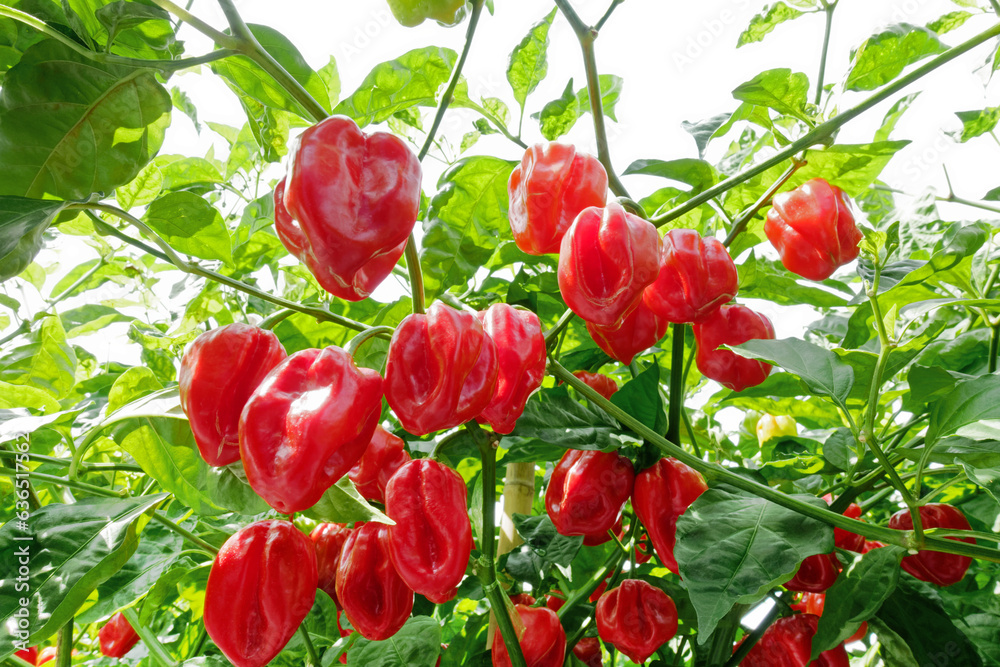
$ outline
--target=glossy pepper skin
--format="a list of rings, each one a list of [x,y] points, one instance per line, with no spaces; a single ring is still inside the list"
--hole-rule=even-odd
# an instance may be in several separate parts
[[[811,555],[802,561],[794,577],[784,584],[785,588],[792,591],[817,593],[825,591],[833,585],[839,575],[840,569],[839,561],[834,553]]]
[[[447,26],[451,26],[461,22],[465,15],[466,0],[388,0],[389,6],[396,20],[402,25],[408,27],[414,27],[421,24],[424,20],[431,19]]]
[[[914,555],[903,557],[901,565],[904,570],[918,579],[941,586],[949,586],[961,581],[972,562],[970,557],[925,550]],[[942,528],[962,530],[971,530],[971,526],[960,510],[948,504],[927,504],[918,508],[923,528]],[[900,510],[889,519],[888,527],[897,530],[913,530],[912,518],[907,510]],[[974,544],[974,539],[948,537],[948,539]]]
[[[840,528],[834,527],[835,547],[859,553],[865,553],[865,539],[864,537]],[[855,503],[851,503],[843,513],[844,516],[854,519],[860,519],[862,512],[861,507]],[[832,495],[828,494],[823,497],[828,504],[833,502]]]
[[[389,528],[389,554],[396,571],[409,588],[439,604],[451,599],[464,576],[473,544],[471,524],[468,514],[466,486],[461,476],[449,467],[429,459],[415,459],[401,467],[393,476],[386,489],[386,514],[397,523]]]
[[[524,625],[525,630],[519,641],[527,667],[559,667],[563,665],[567,641],[565,632],[556,613],[547,607],[529,607],[522,605],[515,605],[515,609]],[[493,667],[512,667],[509,655],[500,632],[495,632],[493,640],[491,654]]]
[[[17,657],[32,665],[35,665],[38,657],[38,649],[35,645],[28,648],[17,651],[14,655]]]
[[[337,347],[332,346],[322,349],[307,349],[293,354],[269,373],[246,404],[240,420],[240,447],[249,485],[273,508],[285,515],[311,508],[326,491],[353,467],[361,457],[373,435],[381,412],[382,379],[376,371],[357,367],[349,353]]]
[[[538,255],[559,252],[562,238],[579,213],[589,207],[604,208],[607,196],[608,178],[605,170],[596,157],[576,151],[575,146],[559,143],[548,143],[533,146],[527,149],[519,165],[514,168],[508,182],[509,206],[508,216],[516,245],[527,254]]]
[[[764,228],[767,238],[777,250],[786,269],[810,280],[824,280],[830,277],[837,268],[855,259],[859,252],[858,245],[863,235],[857,227],[846,196],[841,189],[817,177],[792,190],[773,197],[773,206],[768,213]]]
[[[413,594],[397,573],[389,557],[389,526],[377,523],[366,523],[357,527],[344,545],[337,575],[336,587],[343,610],[351,624],[363,637],[375,641],[384,640],[394,635],[404,624],[411,613],[413,605]]]
[[[577,371],[572,374],[585,383],[606,399],[610,399],[613,394],[618,391],[618,385],[612,378],[598,373],[593,373],[585,371]]]
[[[496,433],[507,434],[513,431],[517,420],[523,412],[529,396],[540,387],[545,374],[546,360],[546,349],[539,318],[533,312],[517,309],[507,304],[495,304],[479,314],[484,330],[496,345],[498,364],[497,380],[492,399],[478,416],[478,420],[488,422]]]
[[[492,399],[498,376],[497,347],[474,314],[460,311],[438,302],[432,305],[425,314],[408,315],[397,327],[391,339],[386,362],[385,393],[386,399],[406,431],[415,435],[423,435],[457,426],[479,415]]]
[[[646,306],[666,321],[674,323],[691,323],[704,320],[722,305],[732,300],[738,291],[737,269],[725,246],[715,238],[710,237],[702,238],[697,231],[690,229],[672,229],[664,235],[657,279],[644,291],[643,300]]]
[[[776,416],[765,413],[758,419],[755,429],[758,441],[761,445],[774,438],[778,438],[784,436],[797,436],[797,423],[793,417],[781,415]]]
[[[596,623],[601,639],[609,643],[636,663],[643,663],[661,646],[675,636],[678,626],[678,614],[673,600],[663,591],[642,580],[626,579],[617,587],[603,594],[597,603],[596,612]]]
[[[345,524],[337,523],[321,523],[313,529],[309,537],[313,543],[315,549],[318,573],[318,588],[326,592],[336,604],[338,611],[342,608],[337,597],[335,584],[337,571],[343,546],[353,530]]]
[[[545,497],[546,510],[556,529],[561,535],[594,535],[604,538],[619,519],[623,508],[632,492],[635,477],[632,462],[615,452],[586,451],[570,449],[566,451],[553,469]]]
[[[584,209],[569,228],[561,243],[558,267],[558,282],[561,293],[568,307],[585,321],[602,326],[618,326],[642,297],[643,290],[656,279],[659,269],[660,240],[655,227],[650,223],[626,211],[616,202],[610,202],[604,209],[593,207]]]
[[[738,345],[753,339],[774,339],[775,335],[773,326],[767,317],[741,305],[723,306],[705,321],[694,325],[693,330],[697,344],[696,365],[703,375],[718,382],[734,391],[739,391],[763,383],[773,367],[762,361],[744,358],[731,351],[718,349],[720,345]]]
[[[586,327],[593,340],[607,355],[628,366],[636,356],[654,345],[663,338],[670,323],[656,314],[647,307],[641,300],[636,307],[626,316],[618,327],[605,327],[587,322]]]
[[[820,654],[817,660],[810,662],[812,640],[818,626],[818,617],[811,614],[797,614],[792,616],[779,619],[768,628],[757,643],[740,663],[740,667],[838,667],[849,667],[850,662],[843,644]]]
[[[352,119],[342,116],[332,116],[304,131],[290,149],[288,173],[284,187],[275,192],[276,232],[288,250],[308,267],[322,287],[334,295],[354,302],[367,297],[391,271],[401,255],[418,216],[421,190],[421,168],[419,162],[404,140],[389,133],[375,132],[366,136]]]
[[[254,523],[238,531],[225,542],[214,560],[207,583],[204,622],[208,634],[235,667],[263,667],[283,649],[312,607],[315,599],[318,579],[315,550],[311,541],[289,521],[268,520]]]
[[[251,395],[267,374],[287,356],[283,347],[273,332],[240,323],[233,323],[201,334],[189,346],[182,359],[178,375],[178,387],[181,406],[187,416],[202,458],[211,466],[225,466],[240,460],[238,425],[240,414]]]
[[[573,647],[573,654],[587,667],[603,667],[602,654],[600,640],[596,637],[584,637]]]
[[[793,608],[800,608],[806,613],[821,617],[825,608],[825,593],[805,593],[802,597],[802,603],[799,605],[793,605]],[[852,635],[843,641],[846,645],[855,641],[859,641],[868,635],[868,626],[867,622],[862,622],[858,630]]]
[[[677,562],[673,555],[676,533],[676,524],[679,517],[708,487],[700,473],[673,458],[662,458],[655,464],[637,474],[632,499],[632,504],[637,516],[646,528],[655,552],[662,564],[675,574],[679,573]]]
[[[405,441],[377,425],[373,436],[360,460],[347,474],[363,498],[385,504],[384,494],[386,486],[394,473],[403,465],[412,459],[405,449]]]
[[[116,658],[122,658],[139,642],[140,637],[122,613],[118,612],[100,629],[98,635],[101,654],[107,657]]]

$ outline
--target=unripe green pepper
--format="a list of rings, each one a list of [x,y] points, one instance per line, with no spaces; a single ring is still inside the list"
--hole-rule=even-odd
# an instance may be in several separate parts
[[[775,416],[768,414],[763,414],[757,422],[756,427],[756,432],[758,440],[761,445],[774,438],[785,436],[793,436],[797,435],[797,424],[794,418],[789,416]]]
[[[397,21],[405,27],[414,27],[420,25],[425,19],[433,19],[444,25],[451,26],[459,23],[466,17],[466,0],[388,0],[389,7]]]

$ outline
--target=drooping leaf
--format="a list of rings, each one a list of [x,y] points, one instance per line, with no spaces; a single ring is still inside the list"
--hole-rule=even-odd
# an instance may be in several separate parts
[[[804,13],[779,1],[765,6],[763,10],[752,18],[748,27],[740,36],[737,43],[737,48],[747,44],[761,41],[780,24],[797,18]]]
[[[41,249],[44,233],[54,218],[66,206],[65,202],[41,200],[12,196],[0,196],[0,282],[20,274],[31,262]]]
[[[164,195],[149,205],[145,217],[145,222],[169,244],[177,250],[193,256],[205,259],[218,259],[230,263],[232,259],[231,239],[221,214],[205,199],[191,192],[174,192]]]
[[[507,70],[507,79],[514,93],[514,97],[523,110],[527,98],[545,77],[548,69],[547,54],[549,30],[557,10],[553,9],[549,14],[533,26],[510,55]]]
[[[60,399],[67,395],[75,383],[75,376],[77,365],[77,358],[74,348],[66,341],[66,335],[60,320],[57,316],[47,316],[42,321],[38,329],[30,334],[28,344],[16,348],[0,359],[0,380],[19,385],[27,385],[44,390],[55,398]]]
[[[809,79],[804,73],[793,72],[789,69],[773,69],[762,73],[737,87],[733,92],[734,98],[750,104],[772,108],[782,114],[803,118],[809,117],[806,109],[809,86]]]
[[[388,517],[368,503],[359,493],[349,478],[345,476],[327,490],[315,506],[303,512],[308,516],[323,522],[346,523],[373,521],[390,524],[394,524]]]
[[[854,371],[852,367],[840,360],[834,352],[800,339],[788,339],[774,340],[754,339],[733,348],[737,353],[750,358],[763,360],[781,367],[799,376],[811,390],[820,395],[830,396],[840,401],[846,401],[854,384]]]
[[[503,443],[508,450],[505,461],[557,460],[566,449],[599,450],[607,451],[616,448],[620,443],[614,436],[621,430],[602,411],[598,411],[571,399],[564,388],[540,391],[528,402],[511,435],[504,438]]]
[[[894,79],[908,66],[924,58],[941,52],[946,49],[935,33],[923,27],[900,23],[892,26],[866,40],[854,53],[852,67],[845,84],[846,89],[852,91],[863,91],[874,90]]]
[[[997,125],[1000,120],[1000,107],[991,107],[978,111],[973,111],[957,112],[956,115],[963,124],[963,128],[961,132],[954,135],[960,143],[964,143],[974,138],[991,132]]]

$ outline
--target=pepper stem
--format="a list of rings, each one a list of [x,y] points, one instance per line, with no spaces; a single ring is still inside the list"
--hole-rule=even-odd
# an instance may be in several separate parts
[[[346,347],[347,353],[354,357],[357,353],[358,349],[366,342],[372,338],[386,334],[390,335],[394,332],[393,328],[386,326],[378,326],[369,328],[353,337]]]

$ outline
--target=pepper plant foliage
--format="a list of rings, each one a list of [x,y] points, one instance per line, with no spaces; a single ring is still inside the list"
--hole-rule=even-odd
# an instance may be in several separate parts
[[[732,104],[709,119],[684,125],[693,139],[683,154],[651,155],[616,172],[607,135],[629,75],[600,71],[601,33],[617,31],[614,0],[602,17],[577,15],[572,0],[522,4],[534,26],[506,37],[510,50],[503,96],[472,100],[460,71],[479,30],[489,30],[492,1],[472,0],[453,31],[466,31],[465,53],[428,45],[375,66],[355,91],[342,91],[336,62],[313,70],[292,42],[272,27],[244,23],[232,0],[218,0],[230,25],[213,27],[169,0],[10,0],[0,5],[0,412],[0,658],[12,659],[16,641],[62,648],[57,665],[109,663],[98,654],[97,630],[121,609],[143,638],[126,665],[226,665],[202,624],[212,554],[240,527],[278,516],[248,485],[241,463],[212,468],[201,459],[177,396],[177,367],[187,344],[204,331],[234,322],[269,324],[288,352],[346,344],[361,330],[384,326],[355,353],[358,365],[384,371],[390,329],[432,300],[480,310],[500,301],[535,311],[547,333],[548,375],[509,437],[469,428],[413,437],[384,405],[381,423],[404,439],[412,457],[433,456],[458,471],[466,483],[476,549],[455,599],[436,605],[418,595],[409,621],[391,640],[371,641],[338,630],[335,605],[322,590],[299,631],[271,664],[422,665],[488,665],[491,607],[507,639],[510,613],[501,593],[560,591],[568,664],[581,664],[571,649],[581,637],[596,636],[591,595],[606,575],[642,579],[670,594],[679,612],[679,631],[652,656],[656,665],[736,665],[732,648],[754,629],[747,615],[762,602],[763,627],[788,613],[794,596],[782,587],[805,557],[832,551],[834,525],[890,546],[861,555],[839,551],[843,570],[828,595],[812,651],[834,648],[867,620],[869,634],[848,648],[858,665],[1000,665],[999,551],[1000,479],[1000,259],[994,249],[1000,185],[978,201],[939,197],[966,205],[967,217],[945,220],[931,196],[912,208],[879,174],[908,141],[895,129],[928,72],[985,66],[986,79],[1000,68],[1000,4],[965,0],[929,26],[898,24],[876,31],[852,53],[847,77],[835,83],[791,69],[766,70],[736,88]],[[739,269],[739,300],[808,307],[813,314],[800,337],[748,342],[738,353],[776,366],[764,383],[735,393],[699,375],[690,327],[679,325],[627,367],[597,348],[581,319],[567,316],[552,255],[528,256],[515,246],[508,219],[507,179],[528,144],[558,139],[579,123],[591,124],[613,196],[661,230],[684,227],[724,240]],[[292,136],[331,113],[405,137],[423,161],[429,154],[449,163],[438,183],[424,178],[417,244],[396,269],[411,293],[392,302],[332,298],[275,236],[272,193]],[[700,471],[710,487],[679,520],[675,553],[683,579],[653,560],[637,563],[632,545],[644,533],[629,504],[622,538],[594,547],[554,532],[542,494],[553,465],[567,448],[621,452],[640,470],[669,455]],[[791,274],[765,250],[764,221],[772,196],[819,177],[840,186],[860,207],[861,257],[818,284]],[[173,74],[201,65],[200,76],[220,78],[247,116],[243,127],[204,126]],[[294,521],[306,532],[319,521],[385,521],[381,506],[365,502],[345,477]],[[738,41],[780,43],[784,24],[820,12],[836,30],[836,1],[798,0],[763,6]],[[932,502],[956,505],[971,523],[975,544],[952,541],[943,530],[896,531],[886,527],[891,514]],[[526,463],[534,502],[511,518],[525,544],[496,556],[494,498]],[[902,556],[931,548],[974,558],[961,582],[939,589],[900,571]],[[178,113],[226,139],[229,156],[163,154],[162,146]],[[140,363],[130,367],[96,357],[80,344],[121,323]],[[532,95],[554,58],[580,58],[578,78],[553,102]],[[879,130],[864,145],[838,142],[838,129],[882,102],[892,104]],[[960,112],[958,142],[996,140],[997,108]],[[793,416],[800,430],[759,441],[753,426],[760,413]],[[558,55],[549,49],[549,29],[568,21],[583,48]],[[599,370],[621,386],[609,402],[570,373]],[[87,248],[77,265],[49,264],[42,248]],[[188,54],[177,30],[207,34],[216,50]],[[439,121],[458,108],[476,120],[453,134]],[[498,155],[477,154],[477,141],[488,134],[508,141]],[[642,191],[634,175],[663,178],[663,187]],[[963,24],[969,41],[949,46],[945,37]],[[633,664],[605,644],[604,664]],[[839,514],[853,501],[864,509],[861,522]],[[108,284],[128,291],[125,299],[99,297]]]

